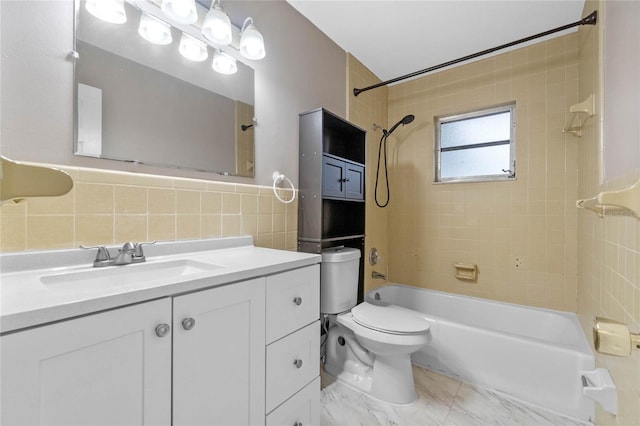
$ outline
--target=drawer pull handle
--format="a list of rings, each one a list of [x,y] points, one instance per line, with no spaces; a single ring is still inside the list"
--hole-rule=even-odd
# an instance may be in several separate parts
[[[293,300],[294,303],[299,306],[302,302],[302,298],[300,297],[295,297]]]
[[[303,363],[304,362],[300,359],[298,359],[294,361],[294,364],[298,369],[302,367]]]
[[[184,329],[184,330],[188,331],[192,329],[195,325],[195,319],[191,318],[185,318],[181,323]]]
[[[168,335],[170,331],[171,327],[167,324],[163,323],[158,325],[155,328],[155,334],[159,337],[164,337]]]

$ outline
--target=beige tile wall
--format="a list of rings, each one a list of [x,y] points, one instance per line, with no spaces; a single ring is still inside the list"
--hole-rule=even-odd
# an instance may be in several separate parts
[[[353,97],[353,87],[361,88],[381,82],[373,73],[354,57],[349,54],[347,59],[348,73],[348,119],[367,131],[366,140],[366,189],[365,256],[368,256],[369,251],[374,247],[378,249],[382,260],[374,267],[365,259],[365,292],[384,284],[384,280],[372,279],[371,274],[373,270],[387,275],[389,254],[388,247],[388,233],[387,229],[388,219],[388,210],[377,207],[374,202],[374,188],[379,141],[382,135],[381,130],[374,130],[373,123],[387,128],[387,115],[388,89],[384,87],[362,93],[357,97]],[[385,185],[381,182],[381,188]],[[382,195],[382,200],[386,196]]]
[[[631,217],[609,216],[601,219],[589,211],[578,210],[578,312],[589,320],[594,316],[601,316],[624,322],[635,332],[640,332],[640,220]],[[618,391],[618,415],[614,416],[597,407],[596,420],[598,425],[640,425],[640,350],[634,350],[632,357],[618,357],[596,353],[596,366],[609,369]],[[578,164],[579,174],[578,198],[589,198],[601,191],[625,188],[640,178],[640,169],[614,181],[601,183],[601,158],[600,127],[603,115],[597,110],[594,118],[588,120],[579,148]],[[603,28],[607,23],[601,9],[602,3],[598,1],[586,1],[584,10],[585,14],[600,8],[598,27],[582,27],[579,32],[579,95],[581,100],[594,93],[599,103],[601,98],[600,87],[601,56],[600,43]],[[592,331],[588,328],[584,331],[588,334]]]
[[[578,243],[579,288],[578,312],[589,317],[600,316],[626,323],[633,332],[640,333],[640,220],[632,217],[618,216],[607,216],[601,219],[590,211],[583,210],[579,212]],[[598,425],[640,425],[640,349],[635,349],[630,357],[620,357],[596,353],[596,366],[609,369],[618,391],[618,413],[616,417],[598,408],[596,417]],[[600,191],[621,189],[627,187],[640,179],[640,170],[625,177],[590,190],[580,188],[581,197],[591,197]],[[592,332],[588,327],[585,332]]]
[[[398,129],[390,138],[392,199],[389,209],[389,274],[392,281],[428,288],[535,306],[575,311],[577,286],[576,231],[577,146],[580,139],[562,132],[570,105],[578,101],[577,37],[574,33],[393,86],[389,90],[389,123],[395,122],[408,113],[416,116],[414,123]],[[517,122],[516,135],[517,180],[510,182],[433,184],[434,116],[464,112],[505,103],[515,101]],[[478,282],[471,283],[455,279],[453,266],[455,262],[476,263],[479,269]]]
[[[297,201],[285,205],[278,201],[269,187],[106,171],[93,169],[60,167],[71,175],[74,181],[74,189],[64,196],[31,198],[17,204],[11,202],[0,205],[0,248],[3,252],[42,249],[74,248],[80,245],[119,244],[129,241],[144,241],[153,240],[166,241],[247,235],[253,235],[256,246],[293,250],[297,248]],[[290,191],[283,191],[282,197],[290,197]]]

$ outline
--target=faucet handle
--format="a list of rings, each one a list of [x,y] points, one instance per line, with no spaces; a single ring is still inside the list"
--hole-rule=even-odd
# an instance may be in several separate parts
[[[142,260],[140,261],[144,261],[145,257],[142,247],[144,245],[148,245],[155,244],[157,240],[152,240],[154,241],[146,242],[142,242],[134,243],[134,249],[133,254],[134,258],[137,258]]]
[[[142,245],[149,245],[156,244],[157,241],[155,240],[147,242],[139,242],[135,244],[136,254],[137,255],[143,255]]]
[[[98,249],[96,257],[94,261],[94,266],[105,266],[110,262],[111,258],[110,254],[107,248],[104,246],[99,245],[95,246],[88,246],[80,245],[80,249]]]
[[[127,242],[123,244],[121,251],[125,252],[134,253],[137,244],[133,242]]]

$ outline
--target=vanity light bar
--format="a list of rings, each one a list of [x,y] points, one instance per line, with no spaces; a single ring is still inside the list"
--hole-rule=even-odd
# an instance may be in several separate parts
[[[124,7],[125,1],[131,5],[140,12],[140,21],[138,32],[142,37],[151,43],[164,45],[173,43],[171,32],[172,27],[182,32],[179,50],[182,56],[190,60],[198,62],[205,60],[208,56],[208,46],[212,47],[214,51],[213,69],[224,74],[233,74],[237,71],[236,58],[220,49],[228,45],[246,59],[259,60],[265,57],[264,41],[262,35],[253,24],[253,19],[249,16],[245,21],[241,30],[230,23],[227,15],[222,11],[219,0],[214,0],[213,7],[204,14],[204,6],[198,5],[192,0],[85,0],[87,10],[97,17],[108,22],[117,23],[127,22]],[[220,26],[218,22],[212,22],[212,16],[219,20],[223,17],[224,29],[231,29],[231,34],[227,33],[222,37],[216,29],[216,25]],[[174,6],[179,8],[186,15],[184,20],[164,11]],[[205,20],[204,26],[210,25],[206,28],[196,25],[198,15],[197,8],[200,8]],[[114,15],[119,15],[119,20],[112,19]],[[215,41],[217,37],[221,37],[219,44]]]
[[[151,0],[147,1],[141,0],[124,0],[142,12],[168,22],[171,26],[216,49],[226,47],[222,45],[219,45],[203,36],[200,26],[193,24],[182,24],[171,19],[166,16],[158,5]],[[231,23],[232,37],[231,41],[228,46],[237,52],[240,52],[241,29]],[[196,6],[199,12],[199,16],[205,16],[208,10],[196,2]]]

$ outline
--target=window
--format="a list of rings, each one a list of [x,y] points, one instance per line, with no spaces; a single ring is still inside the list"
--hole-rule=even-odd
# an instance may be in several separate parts
[[[436,117],[436,146],[435,166],[436,173],[435,182],[483,181],[515,179],[515,103],[504,106],[452,116],[446,116]]]

